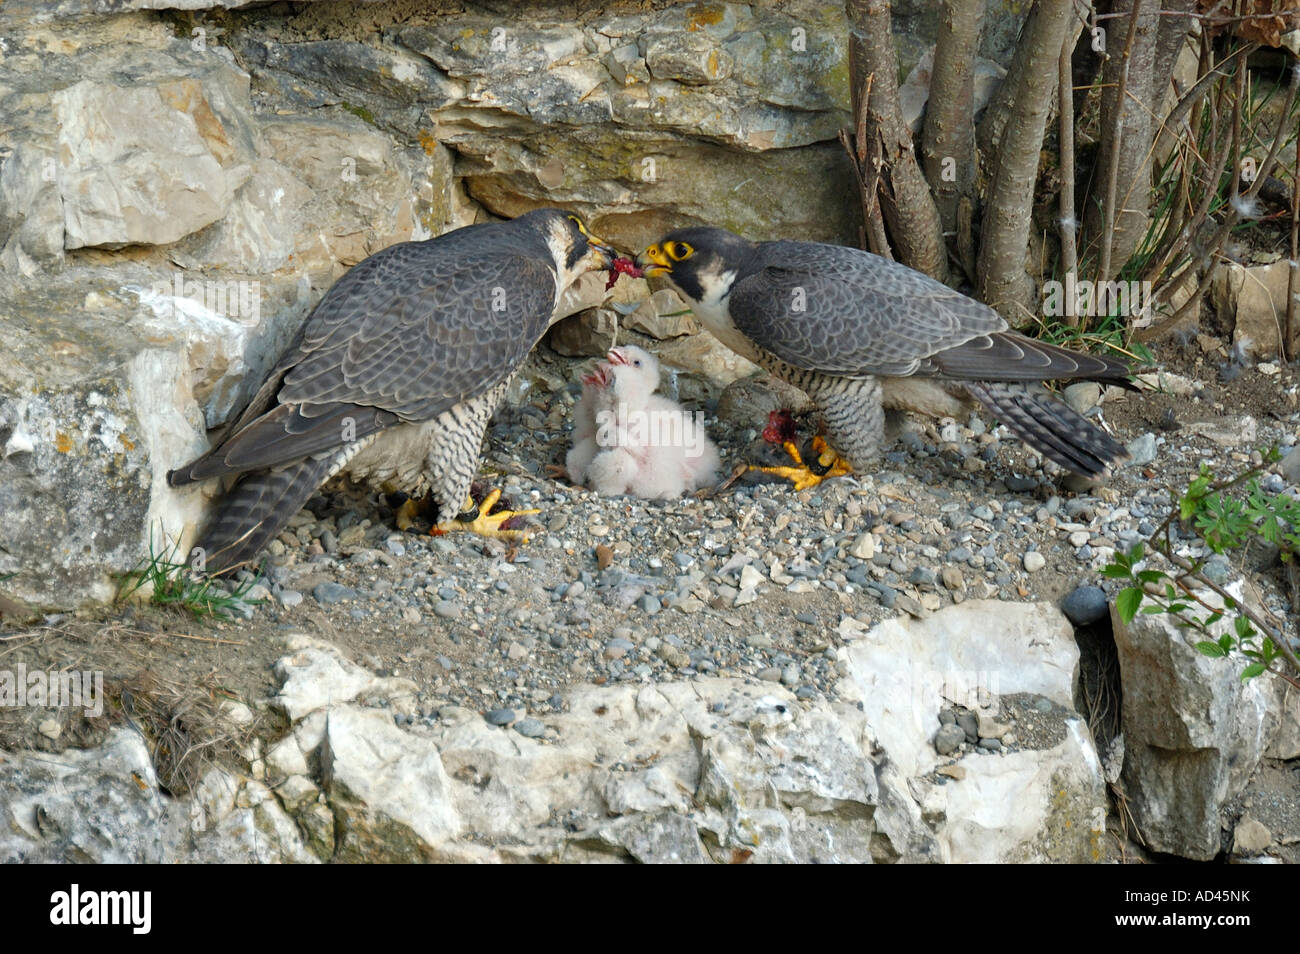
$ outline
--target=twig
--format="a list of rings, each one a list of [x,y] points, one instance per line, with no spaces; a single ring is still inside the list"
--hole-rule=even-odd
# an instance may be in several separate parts
[[[1296,326],[1297,300],[1300,296],[1300,135],[1296,136],[1296,153],[1292,191],[1292,217],[1290,239],[1290,251],[1288,297],[1281,357],[1284,362],[1295,356],[1286,353]],[[1291,66],[1293,72],[1300,71],[1300,60]]]
[[[1225,601],[1225,609],[1229,601],[1258,628],[1262,635],[1269,638],[1296,671],[1300,673],[1300,661],[1287,643],[1285,635],[1242,601],[1205,576],[1197,566],[1175,552],[1172,539],[1173,518],[1180,513],[1178,495],[1171,491],[1171,508],[1164,520],[1147,539],[1149,547],[1183,571],[1182,575],[1175,578],[1182,589],[1211,611],[1218,612],[1218,608],[1209,605],[1191,592],[1183,580],[1191,578],[1217,594]],[[1206,487],[1203,496],[1227,490],[1260,473],[1263,467],[1258,466],[1247,469],[1231,478],[1213,483]],[[1267,670],[1297,685],[1291,677],[1273,670]]]
[[[1075,179],[1073,87],[1071,62],[1074,44],[1073,31],[1066,30],[1059,59],[1059,129],[1061,182],[1060,201],[1060,237],[1063,273],[1068,278],[1073,273],[1077,280],[1077,227],[1074,202]],[[1065,320],[1068,327],[1077,327],[1079,323],[1074,295],[1067,293],[1065,303]]]
[[[1129,62],[1137,31],[1142,0],[1133,0],[1130,23],[1125,46],[1122,55],[1119,81],[1117,86],[1114,124],[1107,176],[1102,243],[1098,281],[1110,280],[1115,216],[1115,207],[1120,157],[1123,135],[1123,119],[1126,109],[1125,101],[1127,89]]]

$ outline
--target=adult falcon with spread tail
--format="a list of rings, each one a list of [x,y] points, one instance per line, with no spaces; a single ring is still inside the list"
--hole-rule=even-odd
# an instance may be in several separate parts
[[[522,361],[546,331],[563,291],[584,272],[609,268],[617,255],[612,247],[592,236],[578,217],[556,209],[542,209],[506,222],[467,226],[431,240],[394,245],[360,262],[328,289],[246,409],[214,447],[193,462],[167,474],[172,487],[230,474],[239,476],[199,544],[208,572],[223,572],[251,561],[324,482],[341,473],[373,487],[395,486],[413,495],[432,493],[444,529],[464,529],[488,535],[509,535],[500,528],[511,512],[490,513],[500,494],[493,493],[476,508],[468,496],[487,422]],[[464,510],[466,519],[447,520]]]
[[[1073,472],[1096,478],[1127,457],[1124,447],[1041,387],[1042,380],[1084,379],[1128,386],[1130,368],[1119,360],[1073,352],[1014,333],[994,310],[919,272],[864,251],[820,243],[789,241],[752,242],[717,227],[677,229],[646,249],[637,260],[647,277],[664,276],[688,299],[697,317],[723,344],[807,393],[822,411],[833,452],[821,462],[830,469],[818,475],[787,446],[798,467],[774,469],[804,488],[853,467],[866,468],[883,449],[885,407],[956,418],[978,401],[1038,452]]]

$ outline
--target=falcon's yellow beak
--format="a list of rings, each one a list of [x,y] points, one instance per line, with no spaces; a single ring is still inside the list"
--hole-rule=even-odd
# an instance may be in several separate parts
[[[588,233],[586,235],[589,249],[597,253],[601,260],[596,269],[608,269],[618,254],[611,244]]]
[[[637,257],[637,265],[643,269],[645,277],[651,277],[671,273],[671,263],[669,258],[658,244],[651,244]]]

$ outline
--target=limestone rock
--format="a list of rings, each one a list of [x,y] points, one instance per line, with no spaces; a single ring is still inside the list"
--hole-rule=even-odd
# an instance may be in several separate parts
[[[1234,832],[1233,845],[1232,850],[1234,855],[1247,857],[1261,855],[1271,846],[1273,839],[1272,833],[1259,821],[1249,816],[1243,816],[1238,822]]]
[[[557,353],[570,357],[603,356],[615,343],[618,324],[617,314],[610,309],[597,308],[585,311],[557,322],[548,332],[545,341]]]
[[[1126,755],[1122,779],[1137,823],[1149,848],[1196,860],[1210,860],[1220,851],[1220,813],[1224,804],[1242,790],[1278,731],[1282,692],[1280,681],[1259,678],[1243,683],[1234,661],[1205,657],[1166,615],[1139,615],[1125,625],[1111,609],[1124,689],[1123,728]],[[1230,632],[1228,619],[1216,624],[1220,632]]]
[[[661,364],[704,377],[721,387],[752,374],[758,370],[756,365],[732,351],[708,333],[672,339],[662,344],[656,352]]]
[[[438,860],[434,847],[458,836],[463,826],[449,798],[450,782],[436,747],[397,728],[391,717],[384,712],[337,705],[328,714],[321,760],[324,787],[337,820],[340,834],[336,855],[340,860]]]
[[[1289,289],[1289,265],[1285,259],[1269,265],[1246,267],[1233,263],[1217,267],[1212,285],[1212,294],[1216,309],[1222,320],[1233,327],[1233,344],[1246,355],[1261,360],[1277,356],[1282,339]],[[1293,338],[1287,345],[1287,354],[1295,354],[1300,340],[1300,329],[1293,329]]]
[[[1042,751],[1023,750],[993,757],[971,754],[961,758],[965,779],[939,786],[929,776],[941,760],[930,743],[943,707],[954,702],[976,710],[994,704],[998,696],[1025,692],[1045,697],[1072,714],[1079,655],[1070,623],[1050,604],[1010,604],[998,601],[969,600],[919,620],[902,617],[881,622],[839,652],[848,666],[849,698],[860,700],[874,739],[889,756],[877,779],[914,792],[918,809],[935,821],[940,859],[950,862],[1054,861],[1089,862],[1099,858],[1106,811],[1104,784],[1094,744],[1083,718],[1073,714],[1064,720],[1061,743]]]
[[[629,316],[622,321],[623,326],[631,330],[638,331],[660,340],[698,333],[700,328],[687,303],[672,289],[660,289],[647,299]]]

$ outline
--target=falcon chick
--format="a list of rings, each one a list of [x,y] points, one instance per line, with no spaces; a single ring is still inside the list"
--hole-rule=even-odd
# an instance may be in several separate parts
[[[360,262],[328,289],[244,412],[206,454],[167,475],[172,487],[229,474],[239,476],[199,543],[208,572],[224,572],[251,561],[324,482],[341,473],[377,489],[392,484],[413,495],[431,494],[443,522],[435,530],[465,529],[490,535],[517,533],[499,529],[511,512],[489,513],[500,494],[493,493],[478,507],[467,497],[487,423],[522,361],[547,329],[562,293],[584,272],[611,267],[615,249],[591,235],[578,217],[557,209],[541,209],[509,221],[464,227],[431,240],[396,244]],[[464,509],[465,519],[449,520]]]
[[[610,350],[605,361],[584,378],[583,394],[575,409],[574,444],[565,461],[569,476],[576,483],[584,483],[601,495],[631,494],[644,499],[670,499],[715,481],[720,460],[716,447],[698,422],[675,402],[655,393],[661,379],[657,358],[639,347],[625,346]]]
[[[1043,380],[1086,379],[1127,386],[1130,368],[1119,360],[1073,352],[1008,331],[1006,322],[990,308],[917,271],[860,250],[819,243],[787,241],[752,242],[718,227],[674,230],[638,256],[647,277],[664,276],[691,302],[695,315],[723,344],[807,393],[824,415],[829,441],[845,464],[830,471],[865,468],[878,457],[884,442],[884,408],[910,410],[938,417],[963,415],[978,401],[1036,450],[1068,470],[1091,477],[1102,476],[1128,455],[1122,445],[1040,387]],[[812,486],[835,473],[815,474],[796,459],[799,485]]]

